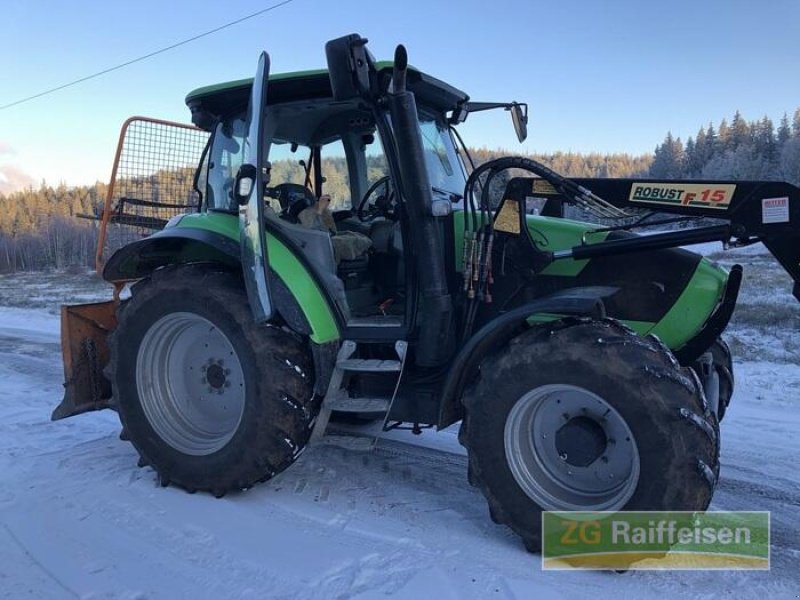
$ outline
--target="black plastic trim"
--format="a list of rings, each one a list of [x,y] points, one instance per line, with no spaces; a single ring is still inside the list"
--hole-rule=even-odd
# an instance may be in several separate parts
[[[228,266],[239,265],[239,244],[226,236],[202,229],[170,227],[141,240],[130,243],[117,250],[107,261],[103,270],[103,278],[108,282],[135,280],[146,276],[159,267],[182,262],[200,262],[198,258],[187,254],[194,250],[211,251],[205,260],[222,262]]]

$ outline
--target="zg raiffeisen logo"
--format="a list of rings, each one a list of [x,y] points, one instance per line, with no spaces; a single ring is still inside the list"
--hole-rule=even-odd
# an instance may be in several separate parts
[[[708,512],[704,513],[682,512],[546,512],[542,512],[542,568],[546,570],[575,569],[701,570],[768,570],[770,566],[770,527],[769,512]]]

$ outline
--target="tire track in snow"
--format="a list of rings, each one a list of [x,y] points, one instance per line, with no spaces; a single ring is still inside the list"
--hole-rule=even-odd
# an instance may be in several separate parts
[[[36,558],[12,531],[7,524],[2,523],[2,527],[9,537],[16,545],[26,558],[45,574],[48,578],[54,582],[71,597],[79,598],[81,596],[61,581],[58,577]]]

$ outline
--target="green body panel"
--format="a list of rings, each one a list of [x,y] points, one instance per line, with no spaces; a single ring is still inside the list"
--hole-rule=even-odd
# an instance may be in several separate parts
[[[698,264],[691,278],[677,300],[658,322],[619,319],[640,335],[655,334],[672,350],[678,350],[696,335],[716,309],[723,295],[729,273],[703,258]],[[595,227],[591,224],[559,218],[537,216],[527,216],[528,228],[533,239],[542,250],[552,251],[562,250],[581,245],[584,234]],[[545,276],[577,277],[589,262],[570,260],[555,261],[540,273]],[[463,258],[464,211],[456,211],[453,215],[456,270],[461,271]],[[536,314],[527,319],[532,324],[560,319],[561,315],[545,314]],[[588,235],[589,243],[602,241],[608,236],[606,232]],[[630,277],[636,277],[637,273],[632,273]]]
[[[695,336],[715,310],[720,302],[728,280],[728,272],[705,259],[701,259],[693,276],[677,301],[663,318],[648,332],[658,336],[670,349],[679,349]]]
[[[657,323],[622,319],[621,321],[640,335],[655,334],[672,350],[679,350],[698,333],[707,319],[717,307],[727,281],[727,273],[703,259],[683,293],[664,317]],[[557,320],[563,316],[543,313],[528,317],[528,324],[537,324]]]
[[[542,250],[553,252],[581,245],[583,235],[593,227],[587,224],[567,219],[539,216],[527,216],[528,229],[532,238]],[[542,275],[571,276],[577,276],[589,261],[568,259],[556,261],[552,263],[542,271]],[[588,234],[587,243],[595,243],[604,241],[608,234],[607,232]]]
[[[267,246],[270,266],[296,299],[311,328],[310,340],[319,344],[339,339],[340,335],[333,313],[324,295],[310,274],[289,248],[276,238],[267,233]],[[239,241],[239,221],[237,216],[223,213],[198,213],[184,216],[176,227],[208,230],[235,240]]]
[[[591,225],[567,219],[538,216],[527,216],[527,225],[532,238],[542,250],[549,251],[561,250],[581,244],[582,237],[587,230],[591,229]],[[589,260],[575,260],[569,259],[553,262],[541,272],[545,275],[576,276],[584,268]],[[462,268],[463,259],[464,211],[460,210],[453,212],[456,269],[460,272]],[[599,242],[605,240],[607,232],[589,235],[590,242]]]

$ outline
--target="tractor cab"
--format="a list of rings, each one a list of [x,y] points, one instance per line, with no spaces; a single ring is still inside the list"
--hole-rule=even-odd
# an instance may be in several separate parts
[[[260,142],[249,139],[248,107],[254,84],[249,79],[196,90],[186,98],[195,124],[212,133],[197,182],[203,212],[237,215],[240,207],[235,188],[236,178],[255,145],[262,152],[261,163],[269,165],[260,189],[265,230],[297,249],[336,308],[337,322],[346,327],[406,328],[413,317],[413,284],[409,259],[411,225],[400,189],[392,117],[359,97],[335,101],[327,70],[269,77]],[[418,121],[432,193],[445,205],[447,213],[463,192],[467,174],[451,134],[448,117],[468,99],[464,93],[418,71],[410,70],[409,79],[419,101]],[[377,63],[376,71],[380,86],[389,87],[393,63]],[[402,337],[394,330],[391,337]]]

